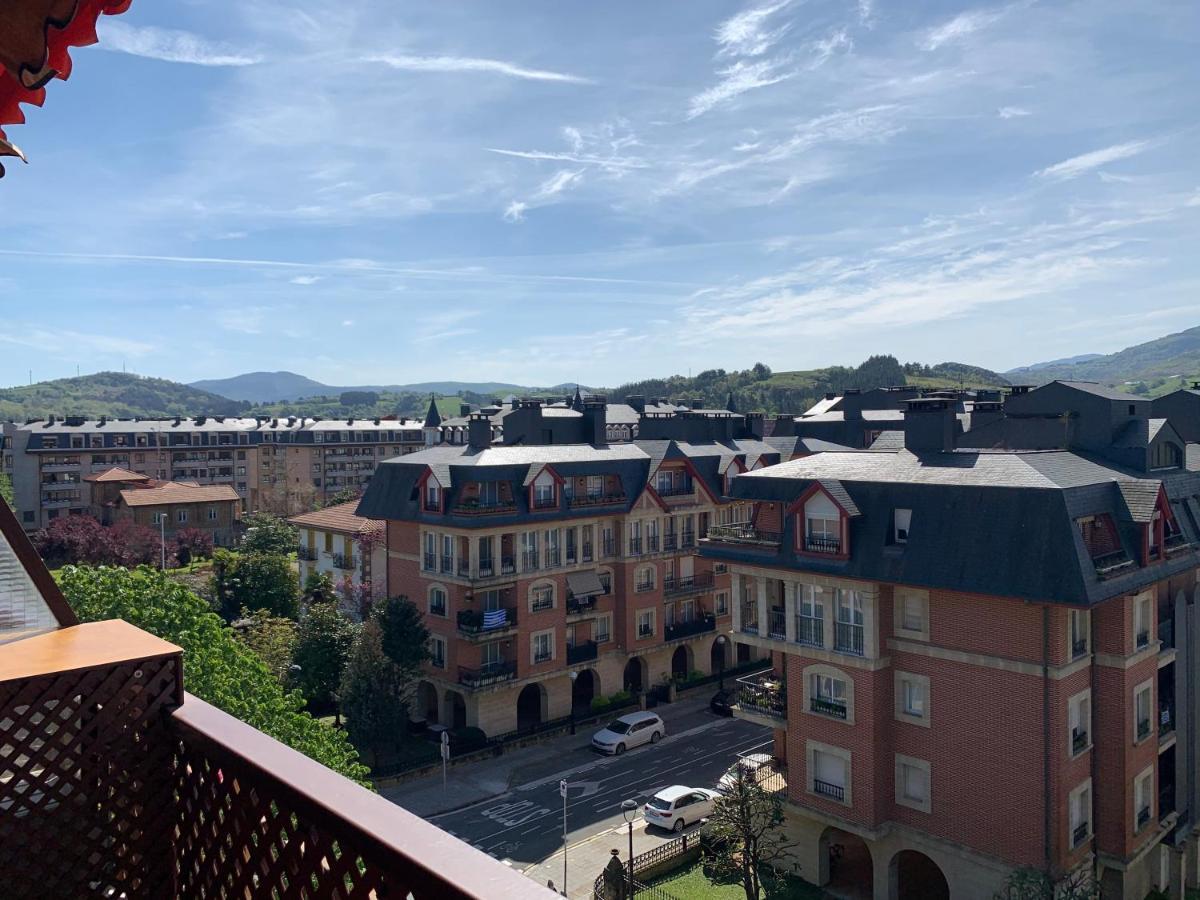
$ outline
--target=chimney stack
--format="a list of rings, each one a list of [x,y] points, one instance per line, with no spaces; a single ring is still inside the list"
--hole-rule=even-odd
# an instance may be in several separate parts
[[[476,450],[486,449],[491,446],[492,430],[490,420],[481,413],[471,413],[468,417],[468,443],[470,448]]]
[[[636,412],[640,415],[645,412],[646,403],[646,399],[644,395],[628,395],[625,402]]]
[[[460,416],[465,417],[470,416],[471,412],[471,408],[470,404],[466,403],[460,403]]]
[[[605,396],[592,395],[583,401],[583,408],[582,412],[584,427],[584,441],[594,446],[607,445],[607,400]]]
[[[957,421],[955,401],[945,398],[923,398],[908,401],[904,416],[904,434],[905,448],[913,452],[948,452],[954,450]]]
[[[704,409],[704,403],[703,398],[693,398],[690,402],[690,408],[694,410]]]

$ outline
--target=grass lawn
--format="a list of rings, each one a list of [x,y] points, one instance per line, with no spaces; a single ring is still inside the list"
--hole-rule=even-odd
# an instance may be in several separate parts
[[[660,889],[678,900],[745,900],[745,891],[740,883],[712,883],[703,873],[700,862],[690,867],[671,874],[653,882],[652,886]],[[822,890],[796,877],[787,877],[764,884],[764,900],[818,900],[826,896]]]

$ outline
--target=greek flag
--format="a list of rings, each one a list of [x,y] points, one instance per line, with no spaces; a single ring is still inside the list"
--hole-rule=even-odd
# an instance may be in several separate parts
[[[485,610],[483,617],[483,626],[484,630],[502,627],[506,624],[507,620],[506,610],[502,609],[497,609],[493,610]]]

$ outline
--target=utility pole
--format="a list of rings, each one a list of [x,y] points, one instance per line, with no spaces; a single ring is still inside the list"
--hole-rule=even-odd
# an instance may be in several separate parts
[[[161,562],[161,567],[162,571],[165,571],[165,521],[166,513],[160,513],[160,540]]]
[[[564,896],[568,896],[567,887],[567,812],[568,782],[565,780],[560,780],[560,791],[563,801],[563,875],[562,892]]]

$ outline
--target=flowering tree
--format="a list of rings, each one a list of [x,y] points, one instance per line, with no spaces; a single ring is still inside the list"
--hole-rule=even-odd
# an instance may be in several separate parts
[[[213,539],[212,534],[196,527],[187,527],[178,530],[174,535],[175,553],[180,565],[187,565],[192,559],[207,559],[212,557],[213,549]]]
[[[363,581],[356,585],[350,576],[344,576],[338,587],[338,592],[342,600],[341,607],[345,613],[360,622],[370,617],[373,607],[374,598],[372,584],[368,581]]]
[[[161,536],[158,530],[124,519],[119,521],[109,529],[114,553],[114,563],[128,567],[134,567],[140,565],[161,565],[163,546]],[[168,548],[166,563],[174,564],[174,548]]]
[[[110,564],[116,561],[111,533],[96,519],[90,516],[68,516],[58,517],[50,521],[49,525],[35,534],[34,544],[42,558],[52,565],[75,563],[96,564]]]

